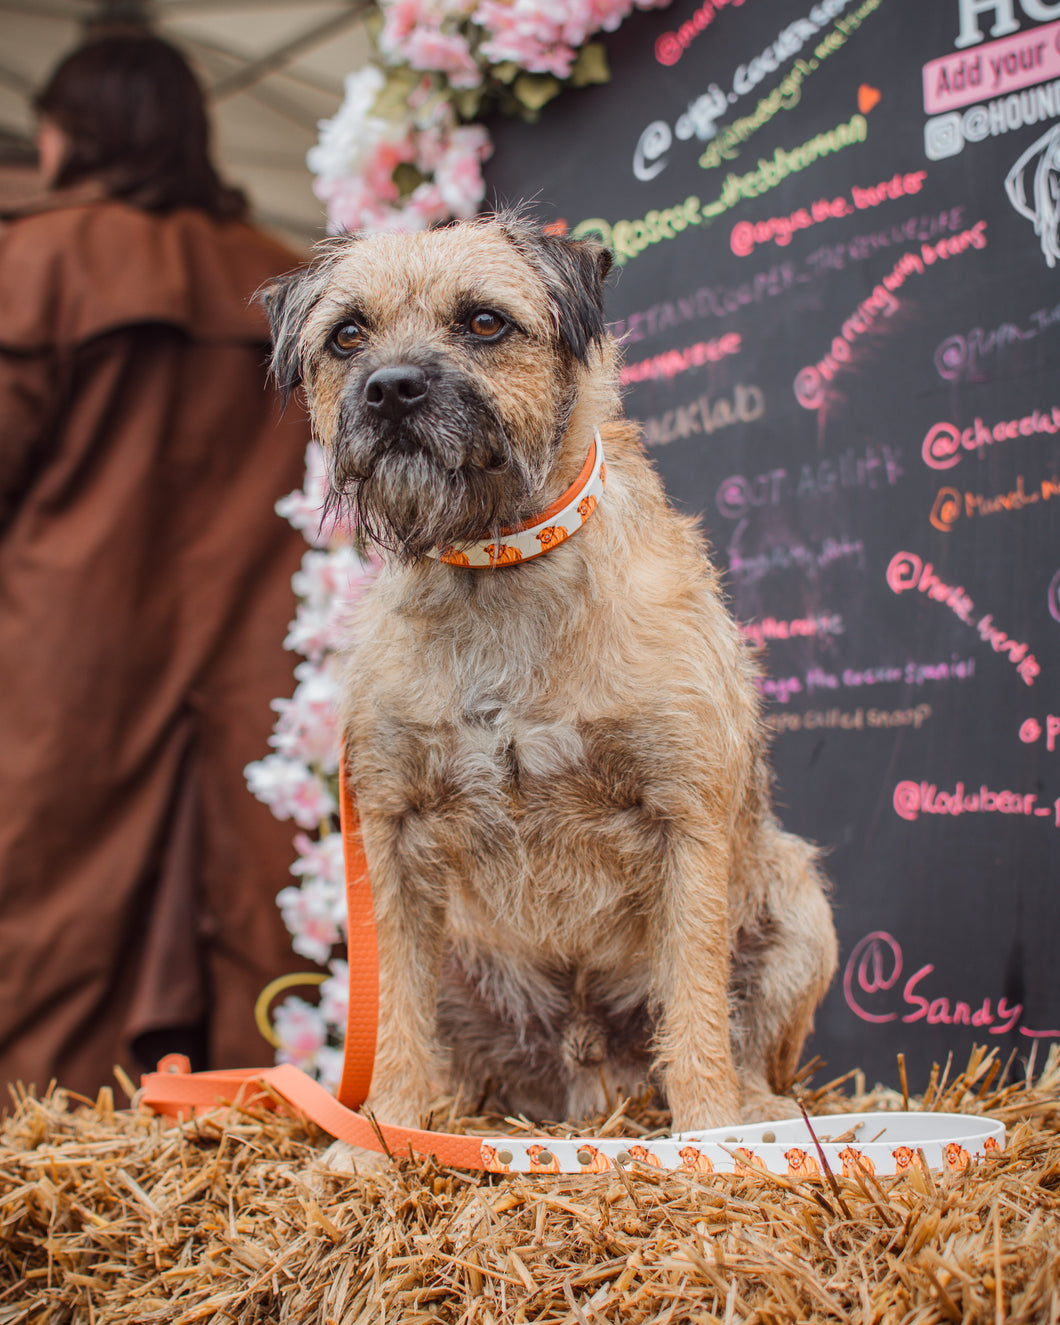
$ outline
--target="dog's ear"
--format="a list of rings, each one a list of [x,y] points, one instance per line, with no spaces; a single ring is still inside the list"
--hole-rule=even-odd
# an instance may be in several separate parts
[[[280,277],[258,290],[255,298],[263,307],[267,315],[272,335],[271,373],[285,403],[302,380],[299,344],[301,329],[314,300],[307,297],[307,286],[316,289],[316,283],[312,278],[312,268],[301,267]]]
[[[351,237],[343,236],[338,240],[327,241],[318,246],[324,252],[312,262],[272,281],[257,292],[256,298],[263,305],[270,324],[273,345],[271,372],[285,403],[295,388],[302,384],[303,369],[300,345],[301,332],[310,313],[327,289],[332,269]]]
[[[508,237],[543,279],[549,294],[560,339],[579,361],[585,362],[592,344],[602,341],[605,334],[603,306],[603,283],[613,264],[612,252],[594,240],[584,239],[576,240],[547,234],[518,221],[503,225]]]

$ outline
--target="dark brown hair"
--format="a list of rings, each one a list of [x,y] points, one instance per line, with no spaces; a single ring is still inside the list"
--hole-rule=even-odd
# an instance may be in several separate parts
[[[218,218],[243,217],[247,210],[246,199],[241,192],[222,183],[210,159],[208,122],[202,90],[182,54],[166,41],[145,33],[125,33],[93,39],[64,58],[34,100],[35,110],[58,125],[68,140],[68,149],[53,185],[60,188],[92,179],[100,182],[107,194],[151,211],[166,212],[182,206],[198,208]]]

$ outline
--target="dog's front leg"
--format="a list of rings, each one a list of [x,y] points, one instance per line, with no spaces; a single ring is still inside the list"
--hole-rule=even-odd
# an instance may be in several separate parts
[[[727,848],[684,837],[671,840],[654,940],[655,993],[659,1011],[655,1060],[662,1073],[674,1131],[688,1131],[734,1124],[740,1117],[739,1090],[733,1063],[728,998],[730,964],[728,898],[730,860]]]

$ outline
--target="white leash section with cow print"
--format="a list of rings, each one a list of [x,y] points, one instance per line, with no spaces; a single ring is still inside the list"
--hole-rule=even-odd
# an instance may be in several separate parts
[[[857,1172],[890,1176],[915,1168],[960,1173],[972,1165],[1002,1153],[1006,1130],[1001,1122],[987,1117],[945,1113],[874,1112],[827,1115],[809,1119],[789,1119],[640,1140],[495,1136],[481,1141],[483,1167],[494,1173],[573,1173],[600,1172],[637,1163],[700,1173],[753,1173],[756,1168],[793,1177],[823,1177],[825,1161],[834,1176],[854,1177]]]

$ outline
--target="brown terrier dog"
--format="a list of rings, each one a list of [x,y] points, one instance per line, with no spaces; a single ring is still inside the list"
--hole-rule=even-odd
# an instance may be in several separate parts
[[[355,525],[384,551],[385,568],[364,601],[348,663],[344,719],[349,774],[359,810],[378,923],[381,1011],[370,1107],[381,1121],[415,1126],[439,1083],[532,1117],[579,1118],[652,1080],[666,1095],[677,1131],[792,1113],[773,1093],[788,1088],[816,1006],[836,969],[836,939],[814,848],[782,830],[772,812],[753,662],[693,524],[673,514],[632,424],[619,419],[616,343],[605,333],[601,289],[611,258],[600,246],[543,235],[514,213],[412,235],[341,239],[264,295],[275,335],[274,372],[287,392],[303,383],[328,463],[334,501],[347,503]],[[601,440],[606,457],[603,492],[580,494]],[[534,560],[512,532],[541,523]],[[575,526],[548,522],[574,489]]]

